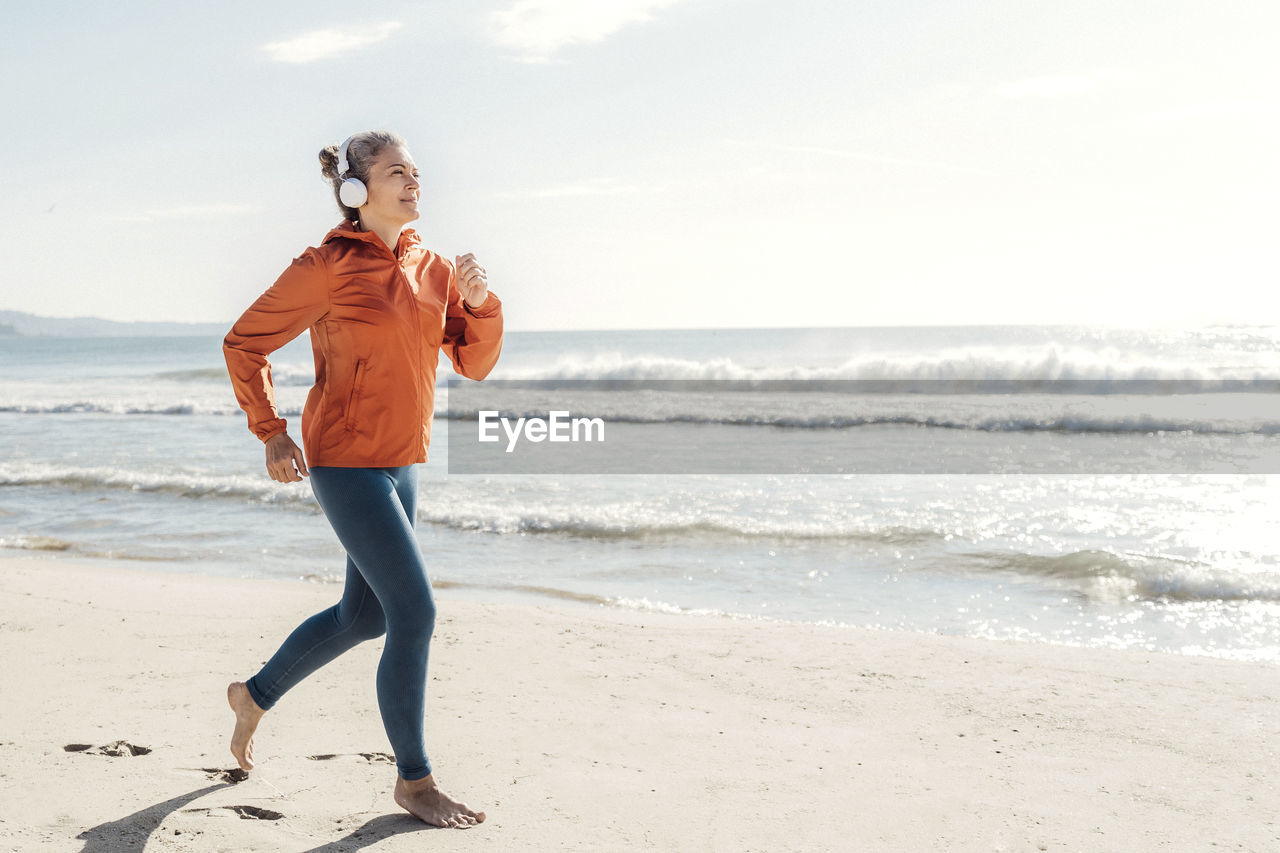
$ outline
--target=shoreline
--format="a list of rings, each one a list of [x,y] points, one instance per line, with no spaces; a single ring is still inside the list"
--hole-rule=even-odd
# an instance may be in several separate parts
[[[431,580],[434,591],[475,604],[491,603],[530,607],[559,606],[591,613],[602,610],[643,614],[653,614],[789,626],[809,626],[851,631],[890,632],[933,637],[965,638],[974,640],[1058,648],[1159,654],[1280,666],[1272,646],[1257,651],[1190,646],[1177,650],[1083,641],[1066,641],[1043,636],[1028,636],[1014,632],[1007,636],[978,635],[961,631],[933,630],[908,625],[862,624],[827,618],[751,613],[696,606],[685,607],[661,600],[606,595],[532,583],[501,584],[435,578]],[[112,557],[49,549],[0,549],[0,564],[9,561],[55,562],[98,567],[108,572],[116,570],[167,573],[245,582],[294,583],[340,590],[344,582],[341,576],[302,572],[288,577],[267,574],[247,575],[197,569],[201,561],[143,557]]]
[[[844,850],[1042,850],[1274,849],[1280,842],[1277,818],[1275,665],[1215,658],[748,619],[708,618],[568,603],[518,604],[476,601],[443,588],[428,687],[427,742],[442,785],[490,816],[485,825],[449,837],[450,849]],[[336,585],[256,578],[234,579],[68,558],[0,558],[0,657],[11,680],[0,707],[0,846],[78,850],[357,849],[379,839],[379,850],[418,849],[428,828],[397,812],[373,683],[381,640],[359,646],[297,687],[265,718],[257,739],[260,767],[238,784],[226,780],[231,716],[222,694],[228,682],[249,676],[299,621],[336,600]],[[151,752],[113,757],[95,750],[122,740]]]

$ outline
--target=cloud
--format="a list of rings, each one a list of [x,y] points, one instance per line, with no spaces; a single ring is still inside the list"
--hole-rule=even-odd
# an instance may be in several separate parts
[[[995,94],[1007,98],[1053,98],[1076,97],[1088,94],[1113,84],[1132,81],[1137,76],[1131,72],[1114,69],[1101,69],[1091,72],[1041,76],[1003,83],[995,88]]]
[[[996,177],[997,173],[985,169],[943,162],[872,154],[854,150],[802,145],[785,145],[727,139],[726,143],[769,148],[774,150],[805,154],[813,154],[885,164],[937,170],[984,177]]]
[[[1049,98],[1079,96],[1097,89],[1100,85],[1097,79],[1088,75],[1053,75],[1025,79],[1002,84],[995,89],[996,93],[1007,98]]]
[[[568,184],[544,188],[502,192],[496,194],[498,198],[515,199],[545,199],[618,195],[639,193],[660,192],[664,187],[614,183],[612,179],[598,179],[588,183]]]
[[[159,220],[232,217],[252,213],[256,208],[250,205],[226,203],[210,203],[208,204],[175,206],[166,208],[152,208],[139,213],[108,216],[110,221],[135,222],[153,222]]]
[[[513,50],[520,61],[535,63],[549,62],[557,51],[568,45],[598,43],[631,24],[652,20],[654,12],[676,5],[683,0],[544,0],[516,0],[509,8],[490,13],[491,38],[501,46]]]
[[[398,21],[311,31],[291,38],[263,45],[262,49],[275,61],[299,64],[319,61],[355,51],[383,41],[402,26]]]
[[[1168,122],[1173,121],[1193,121],[1264,113],[1266,108],[1262,102],[1256,100],[1233,99],[1221,101],[1193,104],[1152,112],[1137,116],[1138,121]]]
[[[189,205],[147,210],[144,214],[150,217],[160,219],[235,216],[250,212],[254,209],[251,205],[226,203],[210,203],[199,205]]]

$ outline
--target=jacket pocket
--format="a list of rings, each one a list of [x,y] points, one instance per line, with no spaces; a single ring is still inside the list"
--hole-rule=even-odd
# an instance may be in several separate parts
[[[366,369],[366,362],[362,360],[356,360],[352,385],[344,412],[344,426],[349,431],[356,429],[355,408],[359,398]]]

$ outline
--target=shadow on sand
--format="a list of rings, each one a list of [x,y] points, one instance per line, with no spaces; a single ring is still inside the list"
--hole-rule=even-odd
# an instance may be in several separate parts
[[[79,853],[142,853],[155,830],[172,814],[192,802],[215,791],[232,786],[230,781],[200,788],[147,807],[114,821],[97,825],[75,836],[85,844]],[[341,838],[309,849],[304,853],[348,853],[368,847],[395,835],[439,829],[425,824],[408,814],[402,813],[376,816]]]
[[[316,847],[309,848],[303,853],[350,853],[373,845],[392,836],[414,832],[436,831],[442,828],[428,825],[406,813],[382,815],[371,819],[341,838]]]
[[[85,843],[80,853],[142,853],[152,833],[170,814],[197,799],[219,789],[230,787],[232,783],[228,782],[207,786],[150,806],[119,819],[90,828],[75,837]]]

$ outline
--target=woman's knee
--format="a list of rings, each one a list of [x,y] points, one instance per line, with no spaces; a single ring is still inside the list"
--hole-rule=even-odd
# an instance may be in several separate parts
[[[335,616],[342,630],[349,633],[360,641],[375,639],[386,633],[386,617],[381,607],[371,593],[361,603],[358,608],[343,608],[340,604],[335,610]]]
[[[409,621],[418,626],[419,630],[428,638],[433,635],[437,613],[434,597],[429,594],[418,599],[412,606],[407,617]]]
[[[404,641],[428,644],[434,632],[437,612],[433,596],[428,594],[401,601],[393,614],[389,614],[388,621],[392,624],[397,635]]]
[[[361,614],[360,618],[353,622],[350,629],[361,641],[365,641],[379,638],[386,633],[386,619],[379,608],[376,612],[367,611]]]

